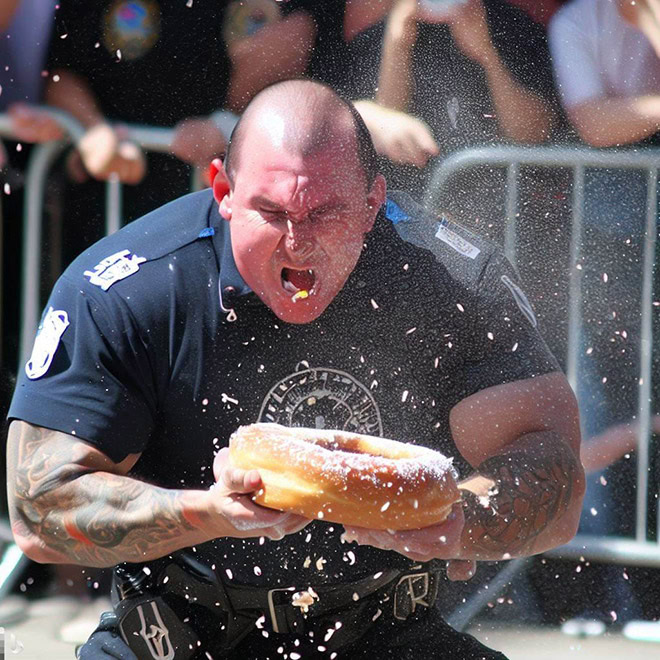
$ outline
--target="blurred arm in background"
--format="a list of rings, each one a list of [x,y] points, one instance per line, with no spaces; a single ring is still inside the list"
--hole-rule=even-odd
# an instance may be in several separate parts
[[[314,27],[310,17],[303,13],[296,13],[281,19],[277,17],[251,34],[238,36],[228,41],[228,51],[232,70],[226,107],[231,112],[240,113],[254,95],[266,86],[287,78],[301,76],[304,72],[310,57],[314,40]],[[188,117],[175,125],[175,136],[171,146],[171,152],[182,160],[198,167],[206,167],[214,158],[224,154],[231,130],[221,130],[218,112],[210,116]]]
[[[68,69],[56,69],[50,78],[46,88],[46,102],[67,112],[83,125],[86,131],[77,144],[77,152],[87,173],[97,180],[107,180],[112,174],[116,174],[121,182],[127,184],[137,184],[142,180],[146,172],[146,161],[141,148],[136,144],[127,140],[116,127],[110,124],[103,115],[91,90],[85,79]]]
[[[16,10],[21,0],[3,0],[0,4],[0,30],[5,30],[10,24]]]
[[[617,0],[604,12],[579,13],[580,5],[568,6],[556,15],[550,25],[550,43],[557,82],[568,117],[584,142],[595,147],[605,147],[639,142],[660,130],[660,0]],[[610,65],[610,60],[617,61],[622,49],[626,49],[628,68],[615,70]]]
[[[586,472],[590,473],[602,470],[619,460],[623,455],[633,451],[637,448],[637,440],[640,426],[636,423],[628,422],[611,426],[602,433],[582,443],[581,448],[581,461]],[[660,415],[654,415],[651,419],[651,432],[660,435]]]
[[[435,16],[419,6],[417,0],[399,0],[390,15],[386,29],[377,100],[384,105],[397,110],[409,111],[414,90],[413,59],[412,55],[417,35],[417,21],[443,23],[449,26],[454,43],[464,55],[483,68],[493,103],[500,135],[513,141],[535,143],[544,142],[549,136],[553,120],[552,109],[540,94],[520,84],[510,72],[493,42],[486,18],[486,10],[481,0],[469,0],[462,6],[440,16]]]

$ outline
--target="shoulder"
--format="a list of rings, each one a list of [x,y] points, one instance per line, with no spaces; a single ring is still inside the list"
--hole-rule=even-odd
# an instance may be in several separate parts
[[[384,215],[393,225],[400,237],[407,243],[430,253],[438,267],[443,270],[447,278],[468,289],[477,290],[484,271],[491,260],[502,258],[501,251],[497,245],[474,233],[452,220],[447,214],[441,212],[437,213],[427,210],[405,193],[397,191],[389,191]]]
[[[157,290],[166,291],[165,278],[172,277],[167,273],[173,273],[172,259],[178,260],[178,269],[184,268],[184,263],[192,276],[200,261],[195,248],[183,249],[198,243],[203,250],[202,239],[211,237],[218,230],[223,229],[211,192],[207,190],[185,196],[161,207],[127,225],[119,231],[102,239],[78,256],[65,271],[63,278],[94,297],[103,292],[137,295],[141,290],[146,297],[153,296]],[[213,247],[206,241],[207,249]]]

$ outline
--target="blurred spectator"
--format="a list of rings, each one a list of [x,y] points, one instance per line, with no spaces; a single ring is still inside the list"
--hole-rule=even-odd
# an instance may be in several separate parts
[[[642,273],[641,266],[646,228],[647,173],[633,170],[606,170],[586,169],[584,183],[583,245],[581,258],[583,319],[578,369],[578,393],[584,437],[587,441],[636,416],[638,407]],[[660,0],[576,0],[556,13],[550,25],[550,41],[559,93],[569,119],[584,142],[595,147],[660,145]],[[580,531],[587,534],[632,534],[635,474],[632,460],[608,469],[604,476],[599,472],[589,481]],[[604,602],[596,603],[600,611],[589,613],[606,619],[604,612],[618,604],[620,620],[637,616],[628,588],[621,581]],[[629,608],[620,604],[631,601]]]
[[[232,96],[233,107],[240,110],[256,91],[272,81],[272,70],[263,71],[274,54],[282,50],[289,53],[298,52],[304,61],[303,69],[306,76],[330,85],[348,99],[352,100],[368,126],[378,151],[396,162],[414,162],[419,150],[428,152],[424,160],[438,152],[430,132],[423,122],[408,114],[387,109],[366,97],[372,97],[380,51],[380,36],[368,35],[370,27],[384,19],[394,0],[323,0],[289,0],[281,5],[283,14],[296,22],[297,30],[292,34],[266,27],[258,43],[246,39],[238,48],[245,69],[237,64],[234,70],[242,80],[240,94],[237,88]]]
[[[464,0],[445,10],[436,10],[419,0],[397,0],[385,25],[380,69],[376,97],[379,103],[391,109],[409,113],[424,121],[431,129],[441,158],[461,148],[504,140],[532,143],[543,142],[549,137],[553,123],[552,99],[553,95],[552,77],[544,30],[523,11],[500,0]],[[479,216],[493,218],[494,192],[502,186],[480,171],[476,176],[463,176],[442,206],[451,210],[464,222]],[[423,189],[427,184],[431,166],[417,170],[431,154],[420,153],[414,167],[396,167],[389,173],[394,185]]]
[[[69,244],[68,257],[102,234],[103,189],[93,182],[81,183],[89,177],[103,181],[113,173],[125,184],[141,184],[138,189],[124,188],[124,217],[128,221],[188,191],[192,171],[175,157],[157,153],[146,157],[139,145],[130,142],[122,125],[132,123],[176,128],[171,153],[196,167],[207,166],[213,157],[223,154],[232,123],[218,111],[225,109],[240,110],[245,101],[261,86],[304,71],[306,52],[297,46],[304,33],[304,23],[297,17],[283,17],[276,0],[252,0],[214,3],[143,0],[108,0],[92,3],[81,0],[63,0],[57,14],[56,33],[50,55],[47,96],[49,103],[67,111],[80,121],[87,130],[69,161],[69,171],[80,184],[67,192],[68,226],[75,231],[76,244]],[[288,34],[287,43],[279,34]]]
[[[7,0],[0,5],[0,113],[8,113],[12,119],[12,128],[19,141],[8,140],[0,144],[0,185],[2,198],[0,204],[2,219],[0,226],[0,306],[2,310],[0,329],[0,362],[2,369],[0,376],[0,412],[4,413],[13,389],[19,330],[19,297],[16,293],[16,282],[20,280],[20,266],[24,174],[30,147],[22,142],[36,142],[60,137],[59,127],[33,104],[41,102],[44,82],[41,73],[43,69],[51,31],[54,4],[40,0]]]

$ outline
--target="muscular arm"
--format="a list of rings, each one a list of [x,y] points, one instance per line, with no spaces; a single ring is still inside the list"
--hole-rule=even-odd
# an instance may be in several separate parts
[[[579,425],[575,399],[563,375],[557,372],[531,379],[488,388],[460,402],[452,411],[450,421],[453,434],[459,451],[476,469],[475,474],[461,484],[466,501],[461,558],[491,560],[534,554],[567,542],[576,533],[584,490],[584,473],[579,458]]]
[[[208,540],[211,536],[203,529],[209,518],[208,492],[192,490],[169,490],[148,484],[125,475],[139,457],[134,454],[118,465],[87,443],[66,434],[15,421],[11,424],[8,440],[8,484],[9,506],[12,529],[18,544],[25,553],[37,562],[74,563],[90,566],[111,566],[123,561],[143,561],[163,556],[181,548]]]
[[[595,147],[604,147],[634,143],[652,135],[660,130],[660,95],[645,95],[647,96],[590,99],[567,110],[569,118],[583,140],[588,144]]]

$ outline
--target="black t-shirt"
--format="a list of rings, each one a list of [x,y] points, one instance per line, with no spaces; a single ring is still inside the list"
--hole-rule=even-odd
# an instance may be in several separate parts
[[[150,125],[169,126],[188,116],[208,114],[224,106],[231,69],[223,34],[226,0],[188,3],[184,0],[61,0],[61,6],[56,13],[56,26],[51,45],[49,69],[66,68],[83,77],[90,86],[104,115],[111,119]]]
[[[9,416],[84,438],[118,462],[130,453],[143,452],[131,475],[170,488],[206,488],[213,484],[212,458],[239,425],[260,421],[363,432],[429,446],[455,457],[455,465],[464,477],[470,469],[458,455],[449,428],[449,410],[467,396],[485,388],[559,369],[536,329],[534,315],[516,281],[516,275],[496,248],[445,219],[428,215],[406,195],[392,193],[345,287],[319,319],[306,325],[285,324],[245,287],[233,261],[227,223],[221,220],[209,190],[170,203],[94,245],[66,270],[51,295],[32,356],[19,379]],[[301,532],[277,542],[226,538],[197,547],[197,553],[234,581],[265,586],[352,580],[389,567],[407,567],[412,563],[399,554],[340,543],[341,525],[316,520]],[[238,319],[230,321],[225,310],[232,307]]]

